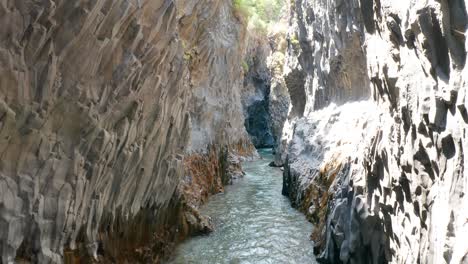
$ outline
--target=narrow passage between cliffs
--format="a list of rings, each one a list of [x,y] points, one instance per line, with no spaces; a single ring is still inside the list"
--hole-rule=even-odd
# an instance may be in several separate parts
[[[308,239],[313,227],[300,212],[291,207],[289,199],[281,195],[282,179],[282,173],[280,169],[267,166],[273,158],[270,150],[259,150],[262,159],[242,164],[246,173],[245,177],[239,180],[233,185],[227,187],[224,193],[213,196],[210,200],[202,209],[202,213],[211,216],[216,230],[208,235],[200,236],[189,239],[178,247],[174,257],[169,263],[316,263],[313,253],[313,243]]]

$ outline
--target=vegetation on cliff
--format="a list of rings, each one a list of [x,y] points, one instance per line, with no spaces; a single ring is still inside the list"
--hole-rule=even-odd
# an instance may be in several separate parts
[[[281,15],[281,9],[285,6],[285,2],[281,0],[233,0],[233,4],[236,16],[243,20],[247,22],[249,29],[265,34],[268,32],[268,28],[272,25],[277,22]]]

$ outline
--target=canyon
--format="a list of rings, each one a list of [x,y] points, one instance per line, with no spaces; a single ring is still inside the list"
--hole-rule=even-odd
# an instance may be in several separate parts
[[[244,9],[245,0],[78,0],[16,1],[2,0],[0,6],[0,263],[159,263],[167,261],[182,242],[193,236],[218,232],[212,218],[201,207],[210,205],[210,196],[224,192],[225,186],[257,178],[245,177],[241,164],[282,167],[282,186],[273,184],[312,224],[313,228],[296,229],[292,232],[309,236],[313,243],[304,243],[302,251],[314,253],[318,263],[468,263],[468,187],[467,160],[463,153],[468,147],[468,68],[466,64],[468,24],[468,7],[463,0],[411,0],[398,2],[387,0],[315,0],[267,1],[281,4],[275,19],[264,26]],[[271,162],[260,162],[256,148],[272,148]],[[273,172],[257,169],[269,177],[277,176],[278,168]],[[249,193],[232,187],[228,192]],[[234,200],[237,194],[226,193]]]

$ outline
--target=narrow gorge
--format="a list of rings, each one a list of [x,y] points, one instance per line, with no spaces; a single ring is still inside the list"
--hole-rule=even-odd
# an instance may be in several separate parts
[[[0,264],[21,263],[364,263],[468,263],[468,159],[463,155],[468,146],[468,72],[467,61],[468,7],[464,0],[137,0],[0,0]]]

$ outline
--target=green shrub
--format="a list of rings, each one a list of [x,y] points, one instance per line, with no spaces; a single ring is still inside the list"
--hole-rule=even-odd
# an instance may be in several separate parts
[[[299,41],[296,35],[294,35],[290,38],[292,39],[290,40],[292,45],[296,46],[299,45],[300,42]]]
[[[251,7],[248,2],[250,1],[248,0],[233,0],[233,4],[235,12],[237,16],[248,21],[252,14]]]
[[[191,61],[192,57],[192,55],[190,53],[186,52],[185,52],[183,57],[185,61]]]
[[[246,61],[242,61],[242,67],[245,73],[247,73],[249,70],[249,66]]]
[[[249,28],[254,31],[261,34],[265,35],[269,32],[268,31],[269,24],[268,24],[263,20],[256,15],[252,17],[249,22]]]
[[[236,14],[246,20],[249,24],[252,23],[254,28],[265,29],[267,28],[269,24],[278,21],[281,14],[281,10],[284,5],[284,0],[233,0],[233,6]]]
[[[290,0],[290,5],[292,9],[295,9],[295,0]]]
[[[268,24],[274,22],[278,21],[281,14],[281,9],[283,8],[284,4],[284,0],[256,0],[258,1],[253,1],[255,2],[255,6],[256,12],[263,21]]]

